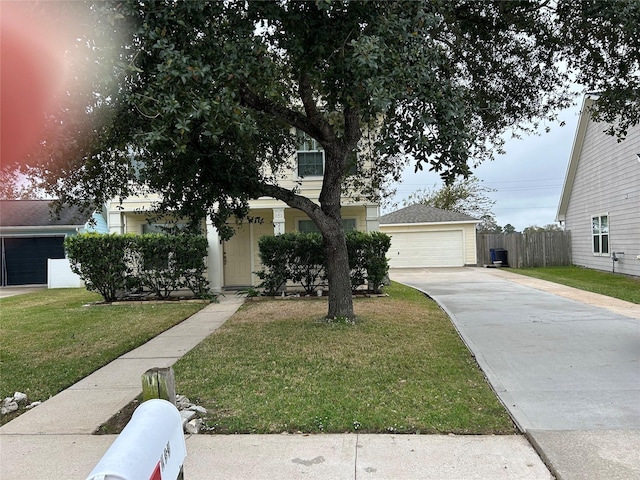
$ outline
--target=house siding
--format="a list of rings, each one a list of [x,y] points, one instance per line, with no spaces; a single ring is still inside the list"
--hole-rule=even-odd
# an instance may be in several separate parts
[[[247,231],[235,238],[241,237],[249,259],[241,255],[242,261],[238,260],[238,244],[232,245],[233,239],[228,242],[222,242],[213,226],[208,221],[206,232],[209,244],[207,273],[213,290],[217,291],[226,286],[227,276],[235,283],[242,282],[243,287],[247,281],[254,285],[259,284],[260,280],[254,272],[262,268],[259,256],[258,241],[262,236],[297,231],[299,220],[309,218],[302,212],[291,208],[283,202],[270,197],[262,197],[249,201],[249,216],[261,218],[263,222],[254,222],[245,225]],[[144,211],[150,209],[153,202],[159,200],[157,193],[146,196],[131,197],[121,202],[115,200],[108,202],[105,210],[110,233],[142,233],[147,220]],[[372,202],[353,201],[348,191],[344,191],[341,200],[342,207],[341,212],[343,218],[355,219],[357,231],[378,231],[380,214],[378,205]],[[278,176],[279,186],[290,189],[298,189],[300,194],[317,203],[321,192],[323,180],[322,176],[299,178],[297,174],[297,155],[292,153],[288,169]],[[231,255],[236,257],[235,269],[225,268],[225,263]],[[247,270],[246,275],[237,273]],[[267,176],[270,170],[265,166]]]
[[[613,263],[610,255],[597,255],[592,252],[591,217],[601,215],[608,215],[609,223],[609,252],[624,252],[614,266],[616,272],[640,276],[640,261],[636,258],[640,253],[640,162],[637,155],[640,151],[640,125],[630,129],[625,140],[619,143],[616,138],[604,133],[607,125],[588,120],[586,131],[565,216],[565,229],[572,231],[572,256],[574,264],[600,270],[612,271]]]

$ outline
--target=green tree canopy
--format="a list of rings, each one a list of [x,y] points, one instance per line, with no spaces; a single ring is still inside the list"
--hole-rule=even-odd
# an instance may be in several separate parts
[[[95,29],[80,38],[77,47],[93,54],[92,63],[101,65],[100,74],[78,67],[77,77],[87,80],[93,91],[68,89],[69,104],[79,104],[86,121],[64,120],[67,110],[50,115],[52,123],[69,129],[42,144],[46,147],[29,166],[40,168],[39,174],[62,201],[85,201],[99,204],[108,198],[130,195],[137,184],[162,193],[161,207],[197,220],[208,215],[224,234],[228,215],[244,216],[250,198],[271,196],[305,212],[319,227],[327,250],[330,291],[328,316],[353,316],[345,239],[340,214],[342,193],[377,199],[385,179],[395,178],[408,162],[438,172],[447,183],[470,173],[471,168],[501,149],[504,131],[519,133],[535,130],[539,121],[555,120],[555,112],[572,104],[571,80],[601,94],[594,113],[599,119],[616,120],[615,132],[621,134],[640,117],[638,61],[640,5],[636,0],[408,1],[226,1],[120,0],[87,4],[96,19]],[[323,145],[325,156],[323,183],[318,204],[278,184],[295,148],[295,131],[304,132]],[[358,174],[349,176],[355,151],[358,155]]]
[[[563,228],[557,224],[548,224],[543,227],[537,226],[538,225],[533,225],[526,227],[523,231],[523,233],[530,233],[551,231],[563,231]]]
[[[495,217],[491,214],[487,214],[480,218],[481,221],[476,227],[477,232],[482,233],[503,233],[503,228],[496,223]]]
[[[405,205],[416,203],[420,203],[445,210],[451,211],[479,218],[489,215],[493,215],[491,209],[495,202],[486,195],[496,190],[483,186],[480,180],[476,177],[470,176],[470,177],[458,179],[451,183],[445,183],[438,188],[434,186],[432,189],[421,189],[411,194],[405,201]]]
[[[509,223],[502,228],[504,234],[506,234],[517,233],[515,227]]]

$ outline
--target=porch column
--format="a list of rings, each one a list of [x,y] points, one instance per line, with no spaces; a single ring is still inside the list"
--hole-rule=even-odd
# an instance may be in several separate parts
[[[274,234],[276,236],[285,233],[285,227],[284,208],[273,208],[273,212]]]
[[[379,231],[379,224],[380,216],[379,205],[365,205],[366,211],[366,231],[368,232],[375,231]]]
[[[208,278],[211,291],[215,293],[220,293],[223,285],[223,277],[224,273],[223,269],[222,252],[222,247],[220,238],[217,229],[214,227],[209,218],[206,219],[206,235],[208,243],[207,256],[207,266]]]
[[[107,218],[109,233],[123,234],[126,233],[125,223],[125,219],[124,214],[118,211],[108,211]]]

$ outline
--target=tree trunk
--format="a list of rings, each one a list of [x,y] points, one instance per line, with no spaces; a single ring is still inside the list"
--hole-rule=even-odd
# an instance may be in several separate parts
[[[320,204],[324,218],[316,222],[324,238],[327,264],[327,273],[329,286],[328,319],[341,318],[351,320],[355,317],[353,304],[347,246],[341,213],[342,177],[345,166],[347,153],[353,149],[341,142],[323,144],[325,151],[325,169],[322,188],[319,197]],[[357,139],[352,139],[354,147]]]
[[[328,310],[327,318],[330,320],[338,318],[342,318],[351,320],[355,317],[353,305],[352,293],[348,257],[345,234],[341,224],[337,228],[323,233],[327,263],[327,272],[329,287]]]
[[[353,319],[354,315],[347,247],[340,209],[340,190],[338,186],[333,193],[334,201],[325,203],[322,208],[307,198],[296,194],[277,186],[263,187],[260,193],[265,196],[271,196],[284,202],[291,207],[305,212],[314,222],[319,229],[324,241],[329,292],[329,301],[327,318],[332,319],[339,317]]]

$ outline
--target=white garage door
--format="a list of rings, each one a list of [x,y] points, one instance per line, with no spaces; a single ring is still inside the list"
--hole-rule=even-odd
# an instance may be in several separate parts
[[[390,268],[424,267],[457,267],[464,266],[463,234],[461,230],[454,231],[424,232],[405,232],[399,233],[387,232],[391,237],[391,245],[388,254]]]

